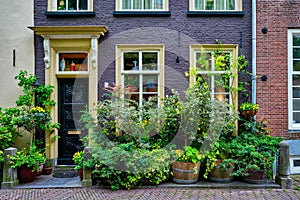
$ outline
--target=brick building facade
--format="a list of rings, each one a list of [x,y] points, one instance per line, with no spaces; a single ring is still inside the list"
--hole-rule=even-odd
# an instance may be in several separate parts
[[[300,1],[268,0],[257,0],[257,72],[257,103],[261,106],[257,118],[258,120],[265,119],[268,121],[272,135],[283,136],[288,139],[300,138],[299,128],[297,128],[298,120],[298,111],[297,107],[298,103],[297,86],[297,70],[295,64],[297,57],[293,57],[293,52],[295,53],[297,47],[293,47],[293,33],[297,34],[300,28],[299,11],[300,5]],[[265,81],[260,78],[265,75],[269,78]],[[291,40],[289,45],[289,36]]]

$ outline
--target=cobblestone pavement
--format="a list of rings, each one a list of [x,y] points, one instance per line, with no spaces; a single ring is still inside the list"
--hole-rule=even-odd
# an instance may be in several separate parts
[[[275,200],[300,200],[300,175],[296,176],[293,176],[294,188],[289,190],[285,189],[253,189],[249,188],[245,189],[239,189],[221,188],[217,189],[205,188],[168,188],[158,187],[137,189],[133,189],[129,191],[125,190],[121,190],[113,191],[109,189],[102,189],[94,187],[92,188],[79,188],[39,189],[24,189],[20,188],[16,189],[0,189],[0,199],[4,200],[74,200],[139,200],[192,200],[196,199],[203,200]]]
[[[107,189],[100,189],[96,188],[84,189],[76,188],[78,189],[24,189],[4,190],[0,190],[0,200],[37,200],[41,199],[46,200],[63,200],[67,199],[74,200],[84,199],[91,200],[130,200],[128,199],[136,200],[140,199],[151,200],[186,200],[190,199],[217,200],[233,200],[248,200],[259,200],[264,199],[269,200],[287,200],[291,199],[296,200],[300,199],[300,191],[296,190],[268,189],[194,189],[172,188],[160,188],[144,189],[122,190],[114,191]]]

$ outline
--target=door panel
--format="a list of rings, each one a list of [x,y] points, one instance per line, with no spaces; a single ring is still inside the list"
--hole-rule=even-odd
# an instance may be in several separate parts
[[[80,122],[81,112],[87,106],[88,100],[88,78],[62,78],[58,80],[58,105],[59,111],[58,116],[58,120],[61,125],[59,130],[58,149],[58,165],[70,165],[74,164],[72,160],[73,154],[78,151],[83,149],[83,144],[81,138],[87,135],[87,130],[84,130],[84,125]]]

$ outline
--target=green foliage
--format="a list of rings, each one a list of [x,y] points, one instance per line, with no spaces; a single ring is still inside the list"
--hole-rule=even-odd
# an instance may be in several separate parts
[[[84,154],[84,151],[83,150],[81,151],[75,152],[72,159],[76,165],[74,168],[75,170],[82,169],[83,169],[84,157],[83,158]]]
[[[21,150],[17,151],[17,153],[13,156],[7,155],[7,156],[10,160],[11,167],[14,168],[20,167],[24,165],[28,166],[33,168],[33,171],[37,171],[38,168],[40,163],[42,163],[45,161],[45,157],[43,153],[41,153],[39,149],[34,145],[33,145],[28,149],[24,148]]]
[[[201,161],[203,159],[204,155],[202,154],[200,154],[199,150],[190,146],[186,146],[184,147],[185,151],[179,150],[175,150],[176,158],[175,156],[176,161],[181,162],[190,162],[197,163]]]
[[[254,104],[249,102],[245,102],[241,104],[240,107],[240,111],[257,111],[259,109],[259,105],[258,104]]]

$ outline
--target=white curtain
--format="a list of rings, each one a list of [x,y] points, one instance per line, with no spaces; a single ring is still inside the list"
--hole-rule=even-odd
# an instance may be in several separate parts
[[[142,0],[133,0],[133,9],[142,9]]]
[[[197,10],[204,10],[204,0],[194,0],[194,9]]]
[[[163,9],[163,1],[165,0],[154,0],[154,9]]]
[[[122,0],[122,9],[131,9],[131,0]]]
[[[215,0],[216,2],[216,10],[225,10],[225,0]]]

